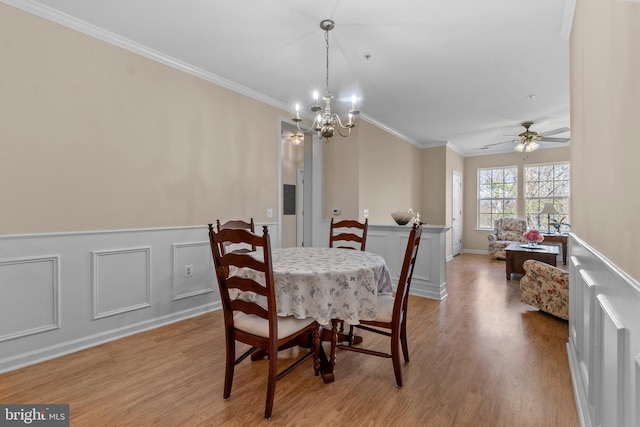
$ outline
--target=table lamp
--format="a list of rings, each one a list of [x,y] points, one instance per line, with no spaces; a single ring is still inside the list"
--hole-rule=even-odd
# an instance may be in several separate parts
[[[554,214],[554,215],[559,213],[555,208],[553,204],[554,203],[545,203],[545,204],[540,214],[547,214],[548,219],[547,223],[548,227],[548,234],[551,234],[550,225],[550,215]]]

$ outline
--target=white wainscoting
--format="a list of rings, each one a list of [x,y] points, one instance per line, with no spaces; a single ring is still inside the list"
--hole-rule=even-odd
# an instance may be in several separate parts
[[[640,426],[640,283],[631,278],[573,234],[569,240],[570,298],[569,341],[567,345],[576,401],[581,425],[586,426]]]
[[[207,231],[207,226],[154,229],[142,229],[0,236],[0,372],[4,372],[217,309],[221,308],[217,283],[213,271]],[[274,248],[279,246],[277,224],[268,224]],[[185,278],[184,265],[192,266],[192,275]]]
[[[447,297],[446,279],[445,274],[446,252],[445,234],[450,227],[440,226],[424,225],[415,268],[413,274],[410,293],[418,296],[441,300]],[[411,226],[383,225],[369,225],[366,250],[383,256],[390,271],[394,287],[397,286]]]

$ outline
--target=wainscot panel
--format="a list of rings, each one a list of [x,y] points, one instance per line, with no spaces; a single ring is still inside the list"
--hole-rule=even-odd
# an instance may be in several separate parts
[[[415,268],[412,279],[410,293],[418,296],[441,300],[447,297],[445,270],[446,257],[445,253],[446,249],[445,236],[449,226],[424,225]],[[392,225],[369,225],[366,250],[383,256],[390,271],[391,277],[395,287],[398,282],[411,225],[402,226]]]
[[[207,226],[153,229],[142,229],[0,236],[0,372],[4,372],[211,311],[220,309],[220,300],[212,266]],[[269,223],[270,235],[278,236],[277,225]],[[275,238],[271,245],[278,248],[279,242]]]

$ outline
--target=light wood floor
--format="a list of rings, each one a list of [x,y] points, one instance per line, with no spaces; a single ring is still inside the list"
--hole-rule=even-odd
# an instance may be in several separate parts
[[[405,387],[396,389],[391,360],[350,352],[338,352],[335,383],[326,384],[313,375],[312,362],[308,361],[277,383],[273,417],[269,422],[263,419],[267,361],[245,361],[237,367],[231,398],[223,401],[224,344],[221,312],[211,313],[8,373],[0,376],[0,403],[70,403],[71,426],[247,426],[252,425],[291,426],[574,426],[578,425],[565,344],[568,336],[568,323],[519,302],[518,280],[505,281],[505,261],[490,260],[486,255],[462,254],[447,264],[448,297],[442,302],[411,296],[409,310],[409,346],[411,361],[404,366]],[[387,342],[363,332],[367,344]],[[284,358],[297,350],[292,349],[281,353]]]

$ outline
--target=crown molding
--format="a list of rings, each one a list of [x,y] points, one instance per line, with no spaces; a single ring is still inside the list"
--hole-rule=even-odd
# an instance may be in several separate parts
[[[385,125],[373,118],[361,112],[360,117],[369,123],[400,139],[419,148],[425,148],[425,146],[397,131],[396,130]]]
[[[465,153],[457,147],[457,146],[450,142],[448,142],[444,145],[452,150],[461,156],[466,157],[466,153]]]
[[[577,0],[565,0],[564,5],[564,10],[561,28],[560,34],[561,38],[565,40],[569,40],[570,38]]]

